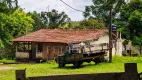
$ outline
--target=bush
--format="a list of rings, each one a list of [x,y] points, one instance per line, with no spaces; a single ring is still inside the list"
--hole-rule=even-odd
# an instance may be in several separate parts
[[[6,58],[7,59],[14,60],[15,56],[16,49],[15,45],[9,45],[4,48],[0,48],[0,59]]]

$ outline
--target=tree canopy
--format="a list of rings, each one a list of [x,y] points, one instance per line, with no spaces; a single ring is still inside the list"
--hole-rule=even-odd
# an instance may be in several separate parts
[[[112,17],[113,15],[112,19],[114,19],[116,15],[116,12],[117,14],[120,10],[120,6],[125,3],[125,0],[92,0],[93,4],[94,5],[86,6],[85,11],[83,14],[85,18],[89,17],[93,18],[91,17],[103,20],[106,26],[108,26],[109,22],[109,16],[110,10],[111,8],[113,12],[112,13]]]
[[[69,24],[71,20],[65,12],[61,12],[60,14],[57,10],[54,9],[50,12],[45,12],[37,13],[36,11],[32,12],[29,12],[28,15],[32,17],[35,23],[34,22],[33,27],[34,31],[37,30],[41,29],[42,28],[52,29],[59,28],[64,28],[68,27]]]
[[[119,21],[118,26],[119,24],[123,25],[119,28],[123,31],[121,32],[126,32],[125,36],[126,35],[127,35],[127,39],[132,40],[136,38],[136,37],[140,37],[142,33],[141,30],[142,32],[142,0],[131,0],[130,3],[129,3],[122,5],[120,13],[121,17],[121,19]],[[135,41],[136,40],[132,41],[135,42]]]
[[[14,12],[18,7],[18,0],[0,0],[0,11],[7,14]]]
[[[104,29],[105,27],[104,23],[103,22],[103,21],[90,18],[88,19],[83,20],[79,22],[70,23],[73,25],[71,26],[70,27],[70,28],[75,29]]]
[[[26,13],[22,11],[16,10],[15,12],[10,15],[7,15],[3,13],[0,13],[0,22],[1,20],[0,25],[0,41],[1,47],[3,46],[4,48],[4,45],[12,43],[9,41],[13,39],[13,38],[21,36],[27,33],[28,33],[32,26],[33,21],[31,17],[26,15]]]

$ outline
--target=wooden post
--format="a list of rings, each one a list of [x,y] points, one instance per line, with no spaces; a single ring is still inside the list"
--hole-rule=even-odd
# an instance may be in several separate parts
[[[109,63],[113,62],[112,61],[112,8],[110,8],[109,21]]]
[[[16,70],[15,75],[16,73],[16,80],[26,80],[26,74],[25,70]]]
[[[89,44],[89,52],[92,53],[90,42],[88,42]]]
[[[138,76],[137,65],[136,63],[125,63],[125,76],[124,80],[138,80]]]

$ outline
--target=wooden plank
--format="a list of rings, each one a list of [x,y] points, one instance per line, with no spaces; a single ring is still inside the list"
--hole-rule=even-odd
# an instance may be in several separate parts
[[[120,80],[120,79],[123,75],[123,73],[102,73],[98,74],[85,74],[71,75],[67,75],[53,76],[49,76],[47,77],[48,76],[38,77],[30,77],[27,79],[32,80]]]

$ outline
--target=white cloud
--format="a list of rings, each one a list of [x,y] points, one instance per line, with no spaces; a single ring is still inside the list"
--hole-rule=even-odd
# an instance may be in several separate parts
[[[69,17],[73,20],[78,20],[76,21],[81,20],[83,19],[82,12],[79,12],[72,9],[67,6],[59,0],[18,0],[19,4],[19,6],[25,9],[25,11],[35,11],[39,12],[44,11],[48,11],[47,7],[49,6],[49,10],[52,11],[50,10],[55,9],[59,11],[59,12],[64,11],[67,15],[68,13]],[[85,6],[93,4],[92,3],[91,1],[93,0],[62,0],[74,8],[84,11],[85,7]]]

